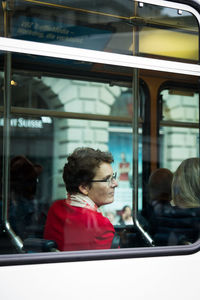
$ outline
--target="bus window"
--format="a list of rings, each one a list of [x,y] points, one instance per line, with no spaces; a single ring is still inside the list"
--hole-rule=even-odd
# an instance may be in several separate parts
[[[158,199],[151,199],[150,178],[157,169],[168,169],[173,175],[181,163],[186,159],[199,157],[199,98],[198,79],[199,75],[198,54],[198,26],[194,10],[178,9],[180,6],[171,5],[167,8],[151,4],[127,1],[123,4],[121,9],[112,2],[100,8],[93,3],[91,8],[86,2],[73,6],[70,1],[50,2],[41,2],[17,1],[10,11],[3,5],[1,9],[7,25],[1,32],[4,38],[0,38],[0,82],[1,86],[0,129],[2,144],[0,151],[2,162],[2,187],[1,208],[2,214],[1,231],[2,245],[1,254],[51,251],[43,248],[45,224],[50,207],[57,200],[66,200],[67,192],[62,176],[67,157],[78,147],[88,147],[111,152],[114,158],[112,166],[113,172],[108,178],[93,178],[90,182],[115,183],[115,202],[100,208],[100,213],[109,219],[119,240],[116,252],[132,255],[132,248],[144,248],[147,254],[158,246],[173,246],[191,244],[197,242],[200,219],[199,207],[189,207],[189,218],[186,210],[176,204],[170,193],[167,207],[169,214],[162,210],[162,205],[157,205]],[[174,219],[174,215],[178,218],[183,215],[189,228],[183,222],[180,226],[196,234],[187,236],[187,231],[179,230],[179,225]],[[26,247],[26,239],[32,239],[38,246],[29,251]],[[195,228],[192,227],[191,215],[195,212]],[[28,172],[22,172],[18,167],[26,165]],[[160,180],[156,188],[164,186]],[[171,38],[177,40],[178,44],[172,42]],[[157,41],[163,47],[157,48]],[[27,188],[31,193],[27,197]],[[83,250],[80,245],[77,251]],[[125,214],[127,219],[122,220]],[[186,41],[188,48],[184,47]],[[186,51],[180,52],[180,48]]]
[[[115,81],[115,78],[106,79],[102,82],[95,81],[90,78],[81,80],[64,77],[41,76],[41,71],[33,76],[13,72],[11,83],[12,104],[10,118],[10,158],[11,162],[22,155],[33,163],[41,165],[42,171],[38,177],[37,189],[33,199],[26,202],[24,198],[26,208],[21,212],[17,208],[21,206],[13,196],[12,177],[10,183],[8,210],[8,219],[14,232],[23,240],[27,238],[43,238],[43,231],[49,207],[55,200],[66,198],[66,191],[62,176],[63,168],[68,155],[77,147],[87,146],[104,151],[112,151],[115,159],[113,169],[118,171],[120,187],[116,194],[116,202],[107,209],[102,208],[102,212],[105,216],[112,212],[114,218],[113,225],[119,224],[120,215],[124,206],[128,205],[132,209],[133,205],[131,176],[133,156],[132,151],[132,128],[131,124],[133,100],[132,91],[129,87],[131,83]],[[122,153],[126,155],[128,170],[125,177],[120,172]],[[97,64],[91,69],[94,74],[103,67]],[[32,56],[30,60],[35,60],[41,68],[40,59]],[[2,116],[1,123],[1,135],[3,138],[3,130],[4,120]],[[13,66],[17,61],[18,56],[13,55]],[[24,219],[24,226],[15,226]],[[26,56],[22,56],[23,62],[30,59]],[[121,196],[126,192],[127,198]],[[1,83],[4,87],[3,76]],[[124,109],[115,109],[120,106]],[[24,218],[20,217],[23,212]],[[116,69],[112,67],[112,71]]]
[[[158,160],[152,170],[149,178],[147,181],[147,196],[144,205],[144,216],[146,212],[150,227],[149,227],[156,245],[172,245],[184,243],[184,234],[188,231],[188,242],[195,241],[198,237],[198,223],[199,216],[198,201],[194,204],[188,204],[180,208],[175,201],[180,193],[182,198],[185,196],[185,201],[189,201],[186,190],[182,193],[183,189],[189,189],[191,194],[196,193],[194,186],[190,185],[190,179],[195,181],[195,172],[199,173],[199,165],[198,161],[199,153],[199,96],[196,79],[193,84],[189,83],[192,78],[191,77],[187,83],[183,84],[182,80],[177,78],[173,83],[167,80],[161,84],[160,93],[158,93],[157,112],[155,118],[157,125],[154,137],[157,145],[158,155]],[[196,163],[196,170],[191,168],[189,172],[186,166],[184,171],[181,169],[184,164],[191,163],[191,167],[194,160]],[[194,224],[193,232],[196,237],[192,236],[190,225],[192,221],[191,217],[192,213],[194,217]],[[188,176],[187,183],[184,183],[184,178]],[[178,181],[174,180],[179,175]],[[190,172],[193,174],[185,175]],[[154,150],[156,148],[152,145]]]
[[[145,20],[150,26],[142,26],[139,35],[139,52],[145,55],[153,55],[166,57],[186,59],[196,61],[199,59],[198,52],[198,24],[196,18],[190,13],[186,11],[182,10],[177,10],[170,8],[165,7],[157,6],[156,10],[151,11],[152,6],[149,4],[146,4],[138,9],[139,18],[140,17]],[[185,42],[187,38],[187,46]],[[191,42],[190,44],[189,39]]]
[[[198,23],[196,17],[188,11],[144,3],[126,1],[119,5],[118,1],[106,2],[100,7],[97,1],[93,1],[92,6],[86,2],[76,4],[69,1],[65,1],[37,2],[22,1],[17,1],[17,5],[11,7],[12,14],[8,14],[8,18],[12,19],[8,32],[9,36],[16,39],[41,42],[72,47],[104,51],[106,52],[119,53],[131,55],[135,54],[151,56],[154,55],[164,58],[168,57],[198,61]]]

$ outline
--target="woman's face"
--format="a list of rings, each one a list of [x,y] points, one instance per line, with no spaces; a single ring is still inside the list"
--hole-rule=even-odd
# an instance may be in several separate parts
[[[99,207],[106,204],[112,203],[114,200],[114,193],[115,187],[119,186],[117,182],[114,178],[111,182],[92,182],[92,184],[90,188],[88,188],[88,197]],[[96,174],[93,180],[99,180],[110,179],[113,175],[113,170],[110,164],[109,163],[105,163],[103,162],[97,170]]]
[[[124,211],[124,215],[127,217],[130,217],[131,215],[131,208],[127,206]]]

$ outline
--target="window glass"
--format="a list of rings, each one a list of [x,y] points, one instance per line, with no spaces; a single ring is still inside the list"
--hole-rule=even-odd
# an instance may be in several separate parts
[[[130,126],[133,108],[132,107],[132,93],[129,87],[123,86],[119,86],[117,81],[108,80],[108,83],[95,82],[91,79],[87,81],[83,80],[52,77],[43,76],[39,75],[34,77],[13,74],[12,85],[12,93],[13,97],[12,105],[17,107],[38,108],[43,109],[78,113],[102,115],[107,116],[119,116],[124,117]],[[20,94],[23,88],[23,96]]]
[[[22,239],[29,237],[43,237],[44,224],[50,205],[56,200],[66,198],[67,194],[62,177],[63,167],[67,160],[67,156],[76,148],[86,146],[105,151],[111,151],[115,159],[113,166],[113,171],[117,173],[117,178],[120,187],[116,190],[114,203],[104,207],[101,210],[104,215],[113,216],[112,223],[119,226],[120,213],[122,209],[126,204],[132,208],[132,184],[131,180],[132,176],[132,131],[131,127],[114,127],[111,122],[68,119],[64,118],[55,118],[43,116],[37,117],[22,114],[18,115],[12,114],[10,123],[11,125],[11,149],[10,157],[12,166],[11,171],[15,179],[13,184],[11,177],[11,183],[10,195],[11,199],[9,207],[9,219],[14,230]],[[33,165],[39,166],[39,170],[36,177],[31,178],[27,183],[30,187],[33,186],[29,193],[25,188],[28,175],[25,158],[31,161]],[[13,187],[15,182],[15,187],[19,193],[14,197]],[[124,160],[126,169],[123,174],[122,167]],[[21,188],[25,189],[21,198],[19,192],[22,194]],[[2,121],[1,123],[1,136],[2,134]],[[35,192],[32,196],[32,188]],[[122,196],[126,193],[126,197]],[[26,158],[21,157],[22,155]]]
[[[161,92],[162,100],[162,114],[163,120],[171,120],[175,121],[186,122],[197,123],[199,120],[199,95],[197,91],[188,89],[186,88],[172,88],[170,89],[166,89]]]
[[[199,157],[199,94],[195,88],[187,87],[186,86],[183,88],[177,87],[164,89],[161,93],[161,106],[162,112],[161,117],[163,121],[160,130],[160,137],[162,146],[161,149],[161,164],[166,167],[170,167],[174,172],[181,162],[181,161],[189,157]],[[173,155],[173,160],[169,159]]]
[[[67,195],[65,185],[62,178],[63,168],[67,160],[67,156],[78,147],[89,147],[112,152],[114,159],[112,166],[113,172],[117,172],[117,180],[119,187],[116,191],[114,203],[101,208],[101,214],[109,219],[112,224],[120,227],[126,225],[121,223],[121,217],[124,206],[128,206],[130,215],[133,208],[132,183],[133,154],[132,147],[133,143],[132,130],[132,123],[133,101],[132,90],[129,83],[123,86],[123,81],[119,84],[111,85],[112,75],[110,80],[105,78],[104,82],[93,80],[91,75],[88,79],[81,80],[69,78],[42,76],[38,73],[32,76],[26,72],[13,72],[9,87],[11,91],[11,108],[9,137],[5,137],[10,142],[10,150],[9,165],[10,169],[9,194],[7,199],[8,213],[8,218],[11,228],[24,244],[29,238],[43,238],[44,228],[50,206],[57,200],[66,199]],[[0,124],[0,133],[3,141],[3,127],[6,123],[1,115]],[[4,254],[17,251],[6,246],[1,250]],[[2,72],[1,83],[2,100],[5,84]],[[133,227],[133,217],[129,221],[129,225]],[[6,109],[1,105],[2,112]],[[16,56],[12,62],[17,62]],[[42,251],[41,246],[36,251]],[[102,181],[99,185],[106,185]],[[99,114],[105,117],[99,118]],[[37,61],[36,56],[32,59]]]
[[[198,61],[198,24],[196,18],[189,12],[183,10],[171,8],[167,8],[155,5],[131,1],[121,1],[117,0],[109,2],[103,1],[100,6],[98,1],[85,1],[77,4],[72,1],[60,1],[57,4],[55,1],[31,2],[30,1],[15,1],[13,5],[8,3],[8,10],[3,16],[9,20],[10,27],[4,33],[2,23],[2,34],[13,38],[40,42],[81,48],[133,55],[157,55],[164,58],[169,57]]]
[[[199,128],[190,128],[183,126],[184,127],[169,126],[165,126],[160,129],[161,150],[160,154],[161,156],[160,160],[162,166],[170,169],[174,172],[183,160],[192,157],[199,157]]]
[[[171,87],[162,90],[160,94],[158,105],[158,120],[159,132],[157,142],[159,149],[159,158],[158,167],[153,170],[148,180],[149,201],[147,203],[147,215],[150,222],[150,228],[155,244],[160,245],[180,245],[193,243],[199,237],[199,222],[200,204],[197,195],[199,188],[200,162],[199,157],[199,96],[196,90],[197,84],[187,86],[188,81],[186,80],[184,88],[180,88],[181,84],[177,79],[177,83],[171,83]]]
[[[4,138],[4,143],[9,140],[9,165],[7,165],[10,176],[9,187],[6,204],[8,208],[8,220],[12,229],[21,240],[25,248],[27,239],[40,238],[50,239],[50,235],[44,236],[45,225],[50,208],[57,200],[63,203],[69,198],[63,178],[63,169],[69,155],[78,147],[90,147],[104,151],[110,151],[115,159],[112,165],[113,173],[117,172],[116,177],[110,173],[106,178],[100,173],[95,173],[93,187],[109,187],[116,184],[114,198],[114,202],[100,206],[99,212],[110,221],[121,238],[120,247],[124,248],[139,247],[157,245],[180,245],[194,242],[197,238],[197,228],[199,223],[198,206],[195,210],[195,228],[191,228],[191,216],[194,212],[194,207],[187,207],[184,217],[189,225],[189,235],[185,236],[186,232],[179,228],[186,225],[175,221],[183,213],[182,206],[177,205],[173,209],[172,194],[167,204],[167,213],[158,199],[152,199],[149,184],[152,172],[158,167],[167,168],[173,174],[181,163],[187,158],[198,157],[199,153],[198,113],[199,105],[195,78],[176,74],[174,81],[190,82],[190,89],[185,87],[184,92],[173,87],[176,85],[168,82],[168,74],[155,72],[140,71],[139,93],[138,106],[134,94],[133,84],[137,77],[131,77],[134,71],[126,68],[119,81],[113,81],[113,74],[118,75],[119,68],[112,66],[95,65],[96,70],[105,70],[97,73],[99,78],[93,77],[94,67],[87,72],[87,76],[79,75],[77,79],[77,73],[61,76],[56,71],[56,76],[50,76],[42,72],[41,57],[31,57],[41,67],[37,73],[32,70],[29,75],[24,69],[13,69],[10,85],[11,97],[10,131],[8,136]],[[159,98],[152,98],[156,95],[155,88],[161,89],[157,82],[159,76],[162,84],[167,81],[168,87],[162,90]],[[78,239],[77,250],[97,249],[88,245],[84,247],[84,241]],[[137,132],[132,123],[134,119],[134,109],[138,109],[139,120]],[[1,253],[19,252],[6,244]],[[154,158],[152,156],[156,150],[158,154],[159,162],[153,169]],[[0,132],[3,139],[3,126],[5,125],[2,114],[0,121]],[[4,86],[3,73],[1,73],[2,99],[6,90]],[[43,252],[43,247],[39,246],[28,251]],[[134,217],[138,220],[145,233],[137,228]],[[17,66],[19,56],[13,56],[13,64]],[[186,118],[189,106],[194,115]],[[156,185],[156,189],[162,187],[163,182]],[[59,250],[70,250],[58,245]],[[1,106],[2,113],[7,108]],[[152,129],[157,123],[157,131]],[[137,149],[137,158],[133,156]],[[156,115],[160,118],[155,123]],[[24,55],[23,59],[30,59]],[[133,189],[137,186],[137,193]],[[112,69],[112,73],[106,71]],[[103,245],[106,249],[110,247]],[[1,151],[1,156],[5,159]]]
[[[153,55],[157,55],[165,57],[172,57],[183,58],[191,60],[198,60],[198,23],[195,17],[190,13],[186,11],[178,9],[174,9],[165,7],[157,6],[153,6],[149,4],[145,4],[138,8],[138,13],[139,17],[143,18],[149,26],[141,26],[139,34],[139,52],[142,54]]]
[[[56,76],[47,74],[42,72],[41,57],[31,57],[40,67],[37,72],[33,72],[31,63],[31,70],[29,75],[23,68],[13,69],[10,83],[7,88],[11,90],[11,98],[10,129],[7,136],[3,136],[3,127],[6,123],[2,116],[7,108],[1,105],[0,132],[4,146],[9,140],[9,162],[6,166],[9,176],[9,185],[8,194],[1,201],[1,207],[5,218],[5,203],[8,208],[8,220],[13,231],[21,240],[27,252],[43,252],[44,248],[40,245],[25,244],[30,238],[49,239],[44,233],[45,226],[50,208],[57,200],[64,204],[68,196],[63,178],[63,170],[68,156],[78,147],[90,147],[111,152],[115,161],[111,164],[113,173],[109,173],[106,177],[96,172],[91,181],[93,187],[108,187],[115,184],[114,202],[100,206],[99,211],[113,226],[121,238],[120,247],[124,248],[169,245],[181,245],[185,243],[193,243],[198,238],[199,208],[189,207],[185,210],[178,203],[174,209],[172,191],[170,191],[166,212],[158,198],[153,200],[150,185],[150,179],[153,172],[161,167],[169,170],[171,176],[185,159],[199,156],[198,106],[197,79],[190,76],[177,75],[172,78],[173,83],[168,82],[169,74],[164,73],[140,71],[139,90],[139,99],[135,99],[134,82],[133,70],[126,68],[119,80],[113,81],[113,74],[117,76],[119,71],[118,67],[96,64],[95,69],[105,71],[96,73],[100,77],[93,77],[94,68],[87,72],[87,76],[79,75],[77,79],[77,73],[62,76],[56,71]],[[18,248],[9,245],[11,239],[7,237],[1,250],[3,254],[19,252]],[[185,87],[184,92],[179,89],[174,88],[176,82],[186,83],[190,82],[190,88]],[[91,246],[83,246],[84,241],[78,239],[77,250],[96,249]],[[1,100],[6,92],[3,71],[1,77]],[[132,123],[137,109],[139,118],[136,130]],[[157,100],[158,90],[165,81],[168,87],[163,89]],[[167,184],[163,181],[156,184],[156,189],[161,188]],[[192,227],[191,216],[195,213],[195,228]],[[187,118],[188,108],[195,114]],[[138,229],[135,222],[135,217],[139,223],[142,229]],[[184,219],[189,227],[186,231],[179,228],[186,226]],[[17,56],[13,56],[13,63],[17,66]],[[183,223],[178,224],[183,213]],[[5,156],[2,148],[1,155],[5,161]],[[70,250],[61,246],[60,250]],[[106,71],[112,69],[112,74]],[[104,245],[102,249],[110,247]],[[158,162],[154,159],[159,156]],[[159,181],[163,178],[159,175]]]

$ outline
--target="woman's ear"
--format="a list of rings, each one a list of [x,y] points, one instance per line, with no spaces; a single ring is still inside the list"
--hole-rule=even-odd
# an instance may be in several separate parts
[[[81,193],[87,196],[89,191],[89,187],[85,185],[79,185],[79,189]]]

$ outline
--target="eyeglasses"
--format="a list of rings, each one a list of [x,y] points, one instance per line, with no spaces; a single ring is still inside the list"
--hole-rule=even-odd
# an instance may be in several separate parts
[[[98,180],[91,180],[91,182],[107,182],[109,186],[113,184],[114,180],[116,180],[117,176],[117,172],[116,172],[114,173],[112,174],[114,175],[107,177],[109,178]]]

